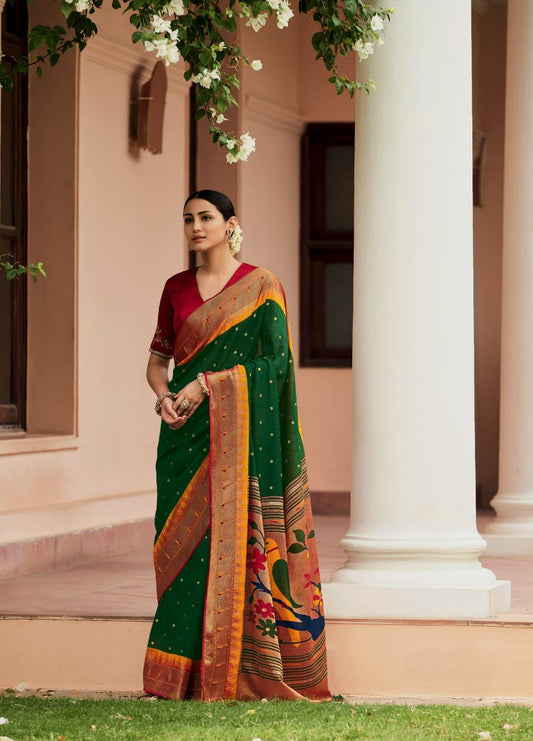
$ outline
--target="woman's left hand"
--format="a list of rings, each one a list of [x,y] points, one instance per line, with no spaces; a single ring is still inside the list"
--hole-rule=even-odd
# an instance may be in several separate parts
[[[206,397],[197,380],[193,380],[178,392],[176,399],[173,401],[172,406],[182,420],[181,425],[177,422],[169,425],[173,430],[179,428],[184,422],[183,418],[189,419]],[[190,402],[185,407],[181,406],[184,401]]]

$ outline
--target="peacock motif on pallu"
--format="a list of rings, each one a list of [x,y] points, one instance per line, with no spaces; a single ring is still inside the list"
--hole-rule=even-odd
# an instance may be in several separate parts
[[[280,643],[297,645],[310,640],[316,641],[323,632],[325,623],[319,569],[315,568],[312,573],[307,570],[309,561],[314,563],[309,546],[315,535],[314,530],[294,529],[290,534],[294,539],[289,544],[276,533],[276,538],[264,534],[257,522],[251,519],[249,526],[253,533],[247,542],[249,547],[247,561],[250,589],[248,598],[249,606],[247,617],[263,637],[277,638]],[[278,628],[286,628],[287,634],[282,636]],[[289,569],[288,558],[294,559]],[[291,583],[291,574],[293,579],[298,583]]]

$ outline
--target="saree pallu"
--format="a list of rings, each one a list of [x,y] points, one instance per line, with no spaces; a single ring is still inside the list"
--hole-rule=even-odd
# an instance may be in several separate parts
[[[148,644],[144,669],[144,688],[149,693],[176,699],[191,697],[205,700],[266,698],[329,699],[323,604],[303,446],[297,408],[293,357],[283,289],[273,274],[258,267],[195,310],[185,321],[174,343],[175,368],[169,389],[177,392],[203,370],[211,393],[182,428],[175,431],[162,422],[156,467],[158,495],[154,552],[158,605]]]

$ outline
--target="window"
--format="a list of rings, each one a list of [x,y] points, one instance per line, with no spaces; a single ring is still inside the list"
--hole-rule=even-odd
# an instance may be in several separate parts
[[[27,255],[26,233],[27,211],[27,168],[26,164],[28,95],[27,76],[18,76],[12,91],[1,90],[1,142],[0,159],[1,163],[0,188],[0,253],[13,256],[17,260],[25,264]],[[26,362],[26,279],[20,279],[8,282],[2,272],[0,276],[0,426],[10,428],[21,428],[25,426]],[[2,50],[5,55],[19,56],[26,53],[26,43],[28,24],[26,3],[21,2],[11,5],[8,1],[2,15]]]
[[[352,336],[354,170],[354,123],[338,124],[309,124],[303,137],[302,148],[301,225],[301,335],[300,364],[306,366],[350,367],[351,363]]]

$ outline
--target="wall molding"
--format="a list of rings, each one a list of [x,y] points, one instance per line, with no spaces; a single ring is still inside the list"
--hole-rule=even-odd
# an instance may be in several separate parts
[[[104,558],[130,552],[134,546],[143,541],[148,545],[153,541],[154,529],[153,518],[137,520],[67,533],[59,534],[10,543],[0,544],[0,581],[52,569],[69,567],[99,561]]]
[[[89,41],[86,48],[80,55],[82,62],[87,60],[100,65],[106,68],[115,70],[129,77],[136,71],[149,75],[156,61],[155,55],[143,51],[143,47],[139,44],[133,44],[127,45],[107,39],[99,35]],[[189,94],[190,84],[183,79],[183,64],[166,67],[168,91],[172,93],[184,96]]]
[[[262,98],[248,94],[245,99],[245,115],[252,120],[278,129],[282,129],[296,135],[300,136],[303,132],[305,124],[305,119],[298,113],[272,103]]]
[[[75,435],[35,435],[20,433],[12,436],[0,434],[0,456],[5,455],[15,455],[19,454],[69,450],[79,448],[79,438]]]

